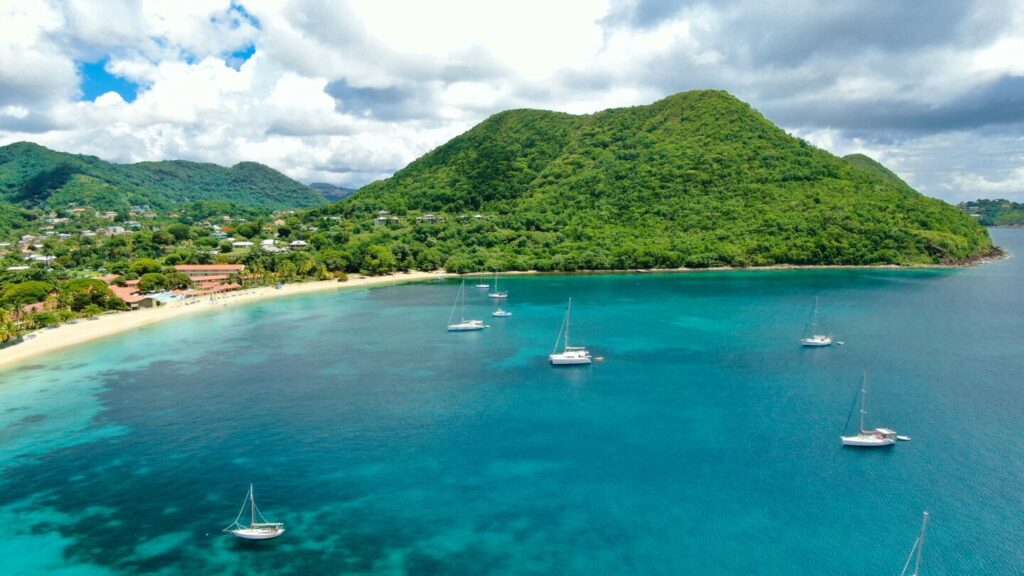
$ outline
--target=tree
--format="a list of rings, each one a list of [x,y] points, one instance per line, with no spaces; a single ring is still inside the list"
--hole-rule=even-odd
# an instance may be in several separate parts
[[[191,238],[191,227],[186,224],[178,223],[174,223],[167,227],[166,231],[173,236],[176,240],[180,242]]]
[[[161,264],[157,261],[152,259],[145,258],[134,261],[129,268],[129,272],[138,276],[141,276],[148,273],[153,273],[160,272],[162,268]]]
[[[18,307],[42,301],[55,289],[53,285],[47,282],[37,281],[28,281],[10,285],[0,295],[0,304]]]
[[[260,231],[259,227],[256,223],[250,222],[246,222],[241,224],[237,227],[235,231],[240,235],[246,238],[250,239],[256,236]]]
[[[142,276],[139,281],[138,286],[139,290],[144,293],[149,292],[153,292],[165,288],[167,285],[167,281],[164,275],[159,273],[149,273]]]
[[[0,308],[0,342],[7,342],[17,337],[18,333],[14,318],[10,311]]]
[[[376,245],[368,247],[367,254],[363,262],[362,270],[366,273],[373,275],[384,274],[394,272],[398,264],[397,260],[391,250],[384,246]]]
[[[76,312],[82,311],[89,306],[96,306],[102,309],[120,309],[124,307],[124,302],[115,295],[103,281],[96,279],[76,279],[68,282],[61,288],[59,300],[60,305],[67,307]]]

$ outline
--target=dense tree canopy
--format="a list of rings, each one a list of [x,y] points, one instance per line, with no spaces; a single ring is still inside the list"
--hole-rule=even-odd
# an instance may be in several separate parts
[[[0,200],[20,206],[62,208],[70,204],[87,205],[106,210],[126,210],[132,205],[148,205],[161,209],[184,208],[189,210],[188,217],[194,218],[224,206],[195,205],[194,202],[217,201],[234,204],[245,210],[259,209],[267,210],[314,207],[327,202],[318,191],[303,185],[266,166],[252,162],[242,162],[230,168],[209,164],[180,161],[144,162],[133,164],[112,164],[91,156],[77,155],[54,151],[26,141],[0,147]]]
[[[388,179],[365,186],[347,200],[311,212],[309,221],[336,214],[351,222],[344,242],[335,234],[333,248],[346,251],[353,265],[369,270],[392,266],[370,247],[403,245],[412,260],[398,259],[397,266],[428,266],[437,262],[454,271],[525,269],[551,270],[750,266],[781,264],[917,264],[961,261],[992,250],[987,232],[972,219],[942,201],[922,196],[885,168],[863,155],[840,159],[782,131],[745,104],[722,91],[682,92],[648,106],[608,110],[586,116],[531,110],[501,112],[409,165]],[[383,211],[393,220],[374,221]]]

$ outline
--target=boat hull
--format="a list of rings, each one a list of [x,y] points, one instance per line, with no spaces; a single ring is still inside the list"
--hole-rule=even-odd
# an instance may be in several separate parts
[[[843,446],[860,447],[864,447],[868,448],[875,447],[885,447],[895,445],[895,439],[886,437],[881,438],[872,436],[855,436],[849,437],[843,436],[841,439]]]
[[[499,299],[503,299],[508,297],[508,293],[490,293],[487,295],[491,298]]]
[[[586,365],[592,363],[592,358],[589,356],[568,356],[561,354],[551,354],[549,357],[550,363],[557,366],[570,365]]]
[[[284,528],[272,530],[262,529],[244,528],[230,531],[230,533],[239,538],[247,540],[267,540],[279,537],[285,532]]]
[[[484,330],[488,326],[481,322],[479,323],[464,323],[448,325],[447,329],[449,332],[472,331]]]
[[[816,337],[806,338],[802,339],[801,342],[802,346],[807,347],[825,347],[830,346],[834,343],[831,337],[814,336]]]

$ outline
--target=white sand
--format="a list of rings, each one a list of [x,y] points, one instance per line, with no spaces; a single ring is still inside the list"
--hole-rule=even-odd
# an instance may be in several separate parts
[[[34,332],[34,337],[0,351],[0,370],[34,357],[166,320],[200,312],[273,298],[321,291],[348,289],[397,284],[434,279],[446,276],[437,272],[409,272],[375,277],[351,276],[344,283],[333,280],[290,284],[283,285],[280,289],[273,287],[263,287],[231,292],[216,296],[212,301],[207,297],[176,301],[156,308],[102,315],[94,320],[81,320],[75,324],[66,324],[54,329],[45,329]]]

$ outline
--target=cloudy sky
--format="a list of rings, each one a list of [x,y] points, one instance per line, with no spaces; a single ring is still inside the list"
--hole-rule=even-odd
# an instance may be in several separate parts
[[[542,0],[433,0],[426,2],[387,0],[242,0],[238,1],[0,0],[0,144],[23,140],[119,162],[179,158],[229,165],[242,160],[260,161],[302,181],[357,185],[384,177],[495,112],[526,107],[586,113],[619,106],[649,103],[675,92],[706,88],[727,89],[782,127],[834,153],[864,152],[886,164],[924,193],[951,201],[999,196],[1024,201],[1024,0],[853,1],[729,0],[711,2]]]

